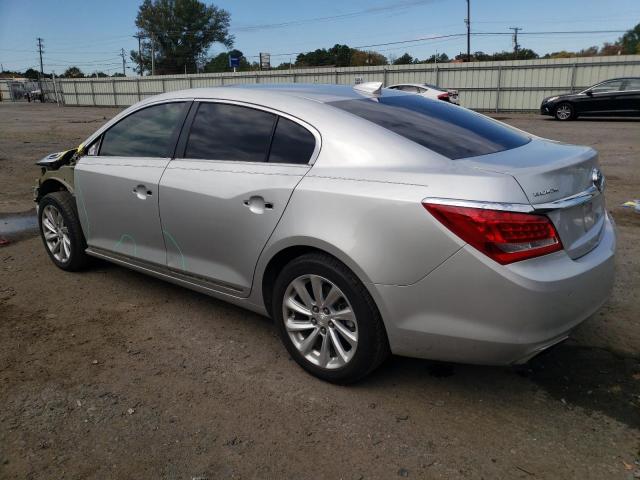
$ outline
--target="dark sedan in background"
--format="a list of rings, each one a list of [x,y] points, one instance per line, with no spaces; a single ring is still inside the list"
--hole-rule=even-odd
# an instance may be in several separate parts
[[[541,106],[541,114],[553,116],[557,119],[563,121],[576,119],[580,115],[607,116],[619,116],[640,115],[640,77],[626,77],[607,80],[592,86],[581,92],[554,96],[543,99]]]

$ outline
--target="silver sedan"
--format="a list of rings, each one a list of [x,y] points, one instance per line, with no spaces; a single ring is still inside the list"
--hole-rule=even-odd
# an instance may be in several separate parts
[[[289,354],[306,370],[322,379],[342,383],[357,381],[380,365],[389,353],[438,360],[484,364],[519,364],[566,338],[575,327],[596,312],[610,294],[614,271],[615,231],[604,205],[604,181],[594,149],[543,140],[466,109],[365,83],[356,86],[304,85],[259,85],[178,91],[148,98],[120,113],[74,150],[44,157],[36,191],[43,242],[53,262],[67,271],[85,268],[91,255],[185,286],[272,317]]]

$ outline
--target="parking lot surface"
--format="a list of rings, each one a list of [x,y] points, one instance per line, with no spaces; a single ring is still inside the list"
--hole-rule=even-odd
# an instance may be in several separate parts
[[[533,114],[500,114],[495,117],[539,136],[596,147],[607,182],[607,206],[618,226],[617,281],[611,300],[568,341],[519,369],[458,365],[395,357],[361,383],[348,387],[330,386],[304,373],[287,355],[268,319],[185,289],[103,262],[80,274],[63,273],[50,262],[30,220],[32,187],[39,172],[33,162],[50,152],[74,147],[119,110],[113,109],[0,103],[0,228],[0,299],[0,478],[185,478],[326,478],[337,479],[404,478],[594,478],[632,478],[640,469],[640,216],[620,204],[640,196],[640,120],[585,120],[563,123]],[[22,228],[8,229],[9,213],[23,219]]]

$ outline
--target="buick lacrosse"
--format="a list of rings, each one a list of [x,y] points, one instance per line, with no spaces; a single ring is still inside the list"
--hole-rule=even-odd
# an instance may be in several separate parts
[[[288,352],[305,370],[325,380],[341,383],[355,382],[380,365],[389,353],[446,361],[501,365],[522,363],[567,337],[576,326],[596,312],[610,294],[614,271],[615,231],[604,205],[604,181],[594,149],[541,139],[458,106],[366,83],[353,86],[307,85],[260,85],[183,90],[147,98],[120,113],[73,150],[49,155],[37,163],[43,168],[35,190],[43,243],[54,264],[71,272],[85,267],[91,255],[164,279],[272,317]]]

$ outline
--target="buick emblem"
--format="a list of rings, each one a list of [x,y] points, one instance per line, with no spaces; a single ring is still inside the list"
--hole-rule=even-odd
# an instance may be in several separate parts
[[[597,188],[599,192],[603,193],[605,186],[605,178],[602,173],[598,168],[593,168],[591,176],[592,181],[593,185]]]

